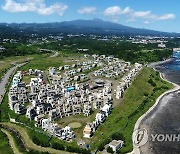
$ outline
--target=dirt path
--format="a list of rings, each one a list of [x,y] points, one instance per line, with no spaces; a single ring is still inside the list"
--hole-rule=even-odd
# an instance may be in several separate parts
[[[37,145],[33,143],[31,139],[30,140],[29,136],[26,131],[25,128],[19,126],[15,124],[9,123],[4,123],[6,122],[0,124],[4,124],[2,125],[7,126],[14,129],[19,132],[21,136],[23,141],[27,148],[36,150],[37,151],[43,152],[47,152],[55,154],[70,154],[69,152],[63,151],[58,150],[47,147],[42,147]]]
[[[9,141],[9,143],[14,153],[15,154],[21,154],[21,151],[20,153],[16,146],[13,138],[10,133],[6,130],[5,129],[1,129],[3,133],[4,132],[7,136]]]

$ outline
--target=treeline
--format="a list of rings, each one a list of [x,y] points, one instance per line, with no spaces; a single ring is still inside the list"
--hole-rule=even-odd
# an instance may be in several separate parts
[[[35,144],[40,146],[43,147],[50,147],[54,149],[65,151],[78,153],[81,154],[90,154],[90,151],[86,149],[84,149],[80,147],[76,144],[69,144],[64,141],[58,140],[60,139],[55,140],[54,137],[47,136],[37,132],[31,130],[28,134],[30,135],[30,137]]]
[[[1,47],[1,45],[6,49],[2,52],[0,52],[0,59],[4,58],[2,57],[18,56],[22,56],[36,54],[42,54],[39,50],[39,48],[35,46],[27,46],[26,44],[20,43],[7,43],[3,44],[0,44]]]
[[[71,51],[76,52],[78,48],[86,48],[90,50],[86,53],[92,54],[97,53],[95,54],[115,55],[113,56],[126,60],[124,61],[129,61],[133,63],[137,62],[141,62],[143,63],[148,62],[161,61],[171,56],[173,51],[171,50],[173,49],[159,49],[157,48],[157,44],[148,44],[146,45],[134,44],[130,42],[123,40],[115,39],[117,40],[106,41],[102,41],[94,39],[91,39],[87,37],[79,37],[69,38],[65,37],[62,41],[58,42],[55,42],[47,44],[42,44],[49,49],[53,50],[67,50]]]
[[[22,42],[14,44],[10,43],[2,44],[2,46],[6,48],[5,52],[1,52],[0,54],[0,58],[8,56],[21,56],[35,54],[43,54],[38,50],[41,48],[45,48],[50,50],[63,51],[69,51],[74,52],[76,53],[78,48],[84,48],[89,49],[88,54],[94,54],[94,53],[98,54],[113,55],[117,57],[126,61],[129,61],[133,63],[138,62],[146,63],[147,62],[161,61],[171,56],[173,51],[169,48],[163,49],[159,49],[157,48],[157,44],[149,44],[145,45],[139,44],[134,44],[128,41],[124,40],[116,39],[108,41],[103,41],[95,39],[91,39],[88,37],[81,36],[83,37],[72,37],[74,38],[65,37],[60,41],[51,41],[48,43],[35,44],[27,47],[27,43]],[[169,43],[168,46],[172,47],[174,43]]]

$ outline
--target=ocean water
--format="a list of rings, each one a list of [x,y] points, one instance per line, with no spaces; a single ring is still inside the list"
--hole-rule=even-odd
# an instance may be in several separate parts
[[[166,63],[162,65],[166,70],[167,71],[180,71],[180,51],[176,52],[175,53],[174,51],[173,56],[175,59],[172,61],[168,63]]]
[[[175,134],[176,136],[180,135],[180,91],[178,91],[166,95],[162,98],[156,108],[143,119],[140,125],[140,128],[146,128],[148,131],[149,139],[147,143],[145,145],[140,148],[142,154],[180,154],[180,140],[178,141],[155,141],[155,142],[151,139],[151,135],[162,135],[160,134],[167,135],[165,134],[170,135]],[[165,78],[175,83],[180,85],[180,52],[174,52],[173,55],[174,59],[171,61],[160,65],[155,67],[157,70],[164,74]]]
[[[174,59],[172,61],[156,66],[156,69],[162,73],[164,74],[165,78],[169,79],[168,80],[177,84],[180,85],[180,51],[176,52],[174,52],[172,57],[174,57]]]

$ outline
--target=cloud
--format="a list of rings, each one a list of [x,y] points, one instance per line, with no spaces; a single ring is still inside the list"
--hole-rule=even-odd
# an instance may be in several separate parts
[[[149,24],[152,23],[148,21],[144,21],[144,24]]]
[[[158,17],[159,20],[165,20],[174,19],[175,17],[175,15],[173,14],[165,14],[163,15]]]
[[[133,15],[135,17],[142,17],[143,18],[148,16],[151,15],[151,11],[143,11],[145,12],[141,11],[137,11],[139,12],[133,12],[132,16]]]
[[[96,9],[98,8],[95,7],[83,7],[85,8],[79,9],[77,11],[78,13],[83,14],[95,14],[96,13]]]
[[[104,15],[108,17],[110,17],[113,19],[111,20],[116,20],[120,18],[122,16],[126,16],[127,18],[126,22],[130,22],[138,20],[145,20],[144,23],[148,24],[154,22],[152,21],[168,20],[173,19],[175,18],[175,14],[170,13],[168,14],[159,15],[155,14],[150,11],[136,11],[130,8],[131,7],[127,7],[123,9],[122,9],[118,6],[113,6],[106,8],[104,11]]]
[[[127,14],[131,12],[131,9],[128,7],[127,7],[123,10],[118,6],[113,6],[111,7],[107,7],[109,8],[105,9],[104,14],[106,16],[116,16],[124,14]]]
[[[65,13],[63,12],[68,9],[68,6],[61,3],[55,3],[47,7],[44,1],[45,0],[23,0],[23,2],[17,2],[13,0],[5,0],[5,4],[2,7],[2,9],[6,11],[15,13],[22,12],[33,12],[37,13],[41,15],[45,15],[58,14],[60,16],[61,16]]]

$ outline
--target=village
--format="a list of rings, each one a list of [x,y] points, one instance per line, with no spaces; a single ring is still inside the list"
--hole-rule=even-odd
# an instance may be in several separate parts
[[[118,100],[122,98],[125,91],[131,84],[139,72],[142,68],[142,65],[138,63],[132,64],[119,59],[113,56],[97,55],[89,55],[85,54],[83,61],[77,60],[74,61],[70,64],[59,66],[59,68],[51,67],[44,71],[36,69],[35,70],[31,69],[24,71],[18,71],[13,77],[12,84],[8,94],[9,102],[9,108],[19,115],[26,115],[27,118],[35,121],[35,126],[41,128],[45,131],[57,137],[62,140],[72,141],[76,136],[73,130],[70,126],[60,127],[56,121],[65,117],[69,117],[75,115],[82,115],[86,117],[90,116],[95,111],[97,111],[93,121],[87,121],[82,133],[84,138],[91,138],[100,125],[107,119],[114,107],[114,101],[118,102]],[[29,77],[29,83],[23,81],[23,77]]]

